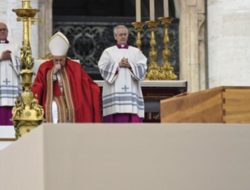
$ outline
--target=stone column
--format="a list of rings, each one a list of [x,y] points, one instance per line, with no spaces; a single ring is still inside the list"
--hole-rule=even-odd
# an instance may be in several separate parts
[[[180,78],[188,81],[188,91],[198,91],[207,88],[207,80],[206,69],[207,71],[206,62],[206,54],[205,47],[206,49],[205,41],[206,43],[205,30],[205,25],[206,21],[205,12],[205,0],[188,0],[184,1],[180,0],[175,0],[176,9],[178,15],[176,16],[180,18]]]
[[[224,86],[230,85],[231,86],[240,86],[245,85],[249,86],[250,76],[250,0],[208,0],[207,6],[208,14],[208,46],[209,76],[209,87]]]
[[[36,58],[37,56],[38,58],[39,44],[39,38],[38,34],[39,30],[38,27],[39,25],[38,20],[36,21],[32,24],[31,23],[30,33],[31,37],[30,35],[30,40],[32,52],[32,57]],[[39,7],[38,0],[30,0],[31,7],[34,8],[39,9]],[[39,17],[38,14],[34,17],[37,18]]]
[[[39,34],[38,32],[39,40],[39,58],[41,58],[45,56],[49,53],[48,47],[48,43],[50,38],[52,34],[53,28],[53,17],[52,12],[53,4],[53,0],[39,0],[39,8],[40,10],[39,17],[41,21],[39,24]]]

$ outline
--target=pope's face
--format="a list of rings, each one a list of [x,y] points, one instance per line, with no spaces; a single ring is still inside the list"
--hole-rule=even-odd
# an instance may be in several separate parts
[[[66,62],[66,56],[54,56],[53,59],[54,64],[57,65],[59,64],[61,67],[65,66]]]
[[[118,28],[115,35],[114,36],[114,37],[117,42],[117,44],[121,45],[124,44],[124,45],[127,44],[128,38],[128,30],[125,28]]]
[[[8,32],[7,26],[3,23],[0,23],[0,40],[7,40]]]

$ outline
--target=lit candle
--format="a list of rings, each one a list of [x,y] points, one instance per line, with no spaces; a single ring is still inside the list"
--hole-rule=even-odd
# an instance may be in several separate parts
[[[141,22],[141,0],[136,0],[136,22]]]
[[[164,9],[164,17],[169,17],[169,9],[168,2],[169,4],[168,0],[164,0],[164,7],[163,5]]]
[[[155,1],[154,0],[150,0],[150,20],[153,20],[154,22],[155,18]]]

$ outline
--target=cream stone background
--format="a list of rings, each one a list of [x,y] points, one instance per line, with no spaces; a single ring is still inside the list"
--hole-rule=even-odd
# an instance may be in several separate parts
[[[250,86],[250,31],[250,0],[208,0],[208,47],[209,79],[209,86],[211,87],[225,85],[238,85],[236,86],[245,85]]]
[[[22,42],[22,31],[23,29],[22,22],[17,22],[17,17],[15,13],[11,10],[18,8],[21,8],[21,0],[1,0],[0,3],[0,21],[4,22],[8,25],[9,31],[9,35],[8,40],[16,42],[21,48]],[[38,26],[38,24],[31,25],[31,41],[30,41],[32,49],[32,53],[33,57],[38,57],[38,48],[39,50],[38,43],[39,45],[38,36]],[[36,0],[32,0],[30,5],[34,8],[38,8],[38,1]]]
[[[205,29],[206,25],[205,10],[205,0],[175,0],[176,7],[177,11],[177,16],[180,20],[180,32],[179,36],[180,40],[180,78],[184,80],[184,79],[188,81],[188,90],[192,92],[201,90],[207,88],[207,77],[206,72],[207,74],[206,53],[206,44]]]

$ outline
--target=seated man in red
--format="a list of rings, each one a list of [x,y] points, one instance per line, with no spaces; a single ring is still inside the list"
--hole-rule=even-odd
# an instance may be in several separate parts
[[[100,122],[101,118],[100,113],[100,90],[98,86],[82,68],[80,64],[68,58],[67,53],[69,46],[68,39],[60,31],[53,35],[49,43],[49,47],[50,51],[54,58],[41,64],[38,71],[34,82],[32,86],[32,91],[44,109],[46,122],[51,122],[55,123],[62,122]]]

